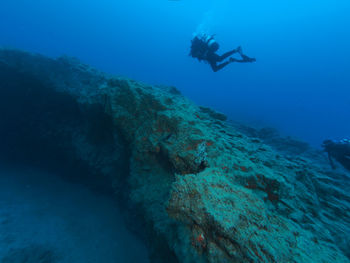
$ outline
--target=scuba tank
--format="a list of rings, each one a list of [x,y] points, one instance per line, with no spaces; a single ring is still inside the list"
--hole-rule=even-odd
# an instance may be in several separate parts
[[[211,36],[207,35],[209,36],[205,36],[205,41],[207,44],[209,48],[212,44],[216,43],[215,38],[214,40],[214,35]]]

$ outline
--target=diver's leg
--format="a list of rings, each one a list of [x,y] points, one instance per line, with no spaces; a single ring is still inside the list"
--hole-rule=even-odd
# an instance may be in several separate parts
[[[240,54],[242,58],[241,60],[233,58],[230,58],[230,61],[233,62],[244,63],[255,62],[256,60],[255,58],[251,58],[243,54]]]
[[[241,56],[245,62],[254,62],[257,60],[255,58],[251,58],[243,54],[241,54]]]
[[[217,65],[219,64],[214,63],[210,63],[211,67],[214,72],[218,72],[216,71],[220,70],[232,62],[230,61],[226,61],[228,62],[225,62],[221,64]]]
[[[219,56],[219,57],[218,61],[220,62],[232,55],[236,53],[239,53],[240,51],[240,47],[238,47],[238,48],[225,53],[223,55]]]

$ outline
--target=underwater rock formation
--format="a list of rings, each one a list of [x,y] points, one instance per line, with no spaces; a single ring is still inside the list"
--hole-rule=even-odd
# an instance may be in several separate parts
[[[77,165],[77,169],[86,169],[100,178],[101,187],[110,187],[127,201],[129,209],[144,226],[152,262],[208,262],[213,263],[238,262],[350,262],[350,193],[349,174],[342,170],[330,171],[325,156],[316,151],[308,155],[281,152],[261,139],[241,131],[226,121],[226,116],[204,107],[198,107],[178,92],[175,87],[152,86],[129,79],[107,75],[68,57],[53,59],[20,51],[1,49],[0,54],[0,111],[3,117],[1,121],[1,158],[39,162],[67,160]],[[91,179],[87,177],[75,178],[82,181]],[[35,149],[37,157],[30,153]]]

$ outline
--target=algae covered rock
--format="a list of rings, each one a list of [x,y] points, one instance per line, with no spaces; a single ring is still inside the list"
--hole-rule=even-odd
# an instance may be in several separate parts
[[[36,80],[41,88],[23,89],[26,84],[20,85],[27,95],[38,100],[49,90],[64,98],[54,104],[60,114],[54,112],[50,105],[43,106],[39,112],[45,112],[45,106],[51,114],[34,123],[42,123],[42,129],[30,121],[21,123],[21,129],[29,131],[39,129],[34,146],[49,140],[53,150],[60,149],[62,155],[73,160],[78,160],[94,170],[102,179],[106,177],[117,193],[121,193],[127,200],[129,212],[135,214],[145,230],[152,262],[299,262],[349,262],[350,198],[349,174],[344,171],[331,171],[327,166],[325,157],[317,151],[303,155],[309,148],[305,144],[291,140],[287,142],[276,139],[274,134],[266,130],[258,132],[253,129],[244,129],[226,122],[226,116],[204,107],[199,107],[180,94],[174,87],[152,86],[129,79],[107,75],[68,57],[52,59],[19,51],[1,49],[0,54],[0,75],[18,72]],[[3,100],[10,102],[2,110],[13,111],[20,108],[21,100],[2,90]],[[75,107],[69,109],[74,115],[60,113],[66,109],[64,101]],[[33,120],[33,115],[44,116],[35,111],[27,111],[29,120]],[[289,143],[287,155],[283,148],[283,143]],[[16,143],[14,150],[24,146]],[[13,90],[19,89],[18,85],[12,85]],[[20,137],[24,133],[12,133]],[[16,116],[27,110],[21,109]]]

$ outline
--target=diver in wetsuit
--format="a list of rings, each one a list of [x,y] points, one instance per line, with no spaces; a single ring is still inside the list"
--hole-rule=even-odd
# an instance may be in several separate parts
[[[324,149],[324,151],[328,153],[328,158],[331,165],[334,170],[336,167],[334,163],[332,157],[336,160],[341,164],[348,170],[350,171],[350,140],[348,139],[344,139],[339,141],[327,140],[324,141],[322,146]]]
[[[237,48],[225,53],[221,56],[216,53],[219,48],[219,44],[214,40],[213,36],[202,35],[204,36],[195,36],[192,40],[190,55],[191,56],[198,59],[199,61],[203,60],[209,63],[213,71],[216,72],[233,62],[245,63],[254,62],[257,60],[255,58],[251,58],[247,56],[242,53],[242,49],[240,46]],[[236,54],[234,53],[238,53],[241,57],[241,59],[232,58],[231,55]],[[228,61],[218,64],[224,60],[229,57],[230,57]]]

